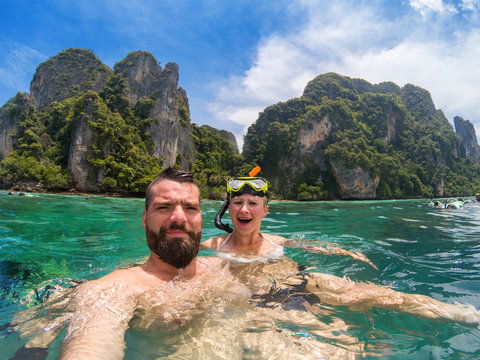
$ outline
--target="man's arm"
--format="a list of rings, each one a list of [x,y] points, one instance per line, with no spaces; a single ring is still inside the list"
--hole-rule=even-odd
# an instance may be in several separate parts
[[[399,292],[384,286],[381,286],[370,283],[358,283],[345,278],[340,278],[332,275],[316,273],[307,274],[307,281],[306,290],[316,295],[322,302],[334,305],[344,305],[348,306],[354,310],[365,310],[369,308],[376,307],[418,315],[426,318],[439,319],[447,319],[466,324],[480,324],[480,314],[472,305],[450,304],[444,303],[424,295],[410,294]]]
[[[62,347],[59,359],[122,359],[125,347],[124,334],[133,315],[136,307],[136,298],[127,285],[119,282],[105,281],[101,279],[83,284],[76,289],[73,299],[73,313]]]

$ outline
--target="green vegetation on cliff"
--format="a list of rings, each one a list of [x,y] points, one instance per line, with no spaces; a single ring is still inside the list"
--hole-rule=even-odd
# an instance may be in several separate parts
[[[435,109],[429,93],[424,89],[411,85],[401,88],[392,83],[373,85],[365,81],[330,73],[319,76],[308,84],[302,97],[269,106],[249,129],[245,139],[244,154],[247,161],[257,163],[262,166],[264,175],[272,182],[280,195],[286,198],[308,200],[342,198],[355,198],[342,189],[342,183],[352,185],[341,176],[345,169],[354,170],[372,180],[367,185],[373,184],[374,192],[362,194],[356,198],[390,198],[447,196],[465,196],[474,194],[480,186],[480,166],[471,159],[458,157],[459,139],[443,113]]]
[[[185,90],[177,88],[178,66],[170,62],[163,72],[154,56],[144,51],[133,52],[116,64],[113,72],[103,65],[91,51],[82,49],[66,49],[39,66],[32,82],[34,93],[31,98],[26,94],[19,94],[0,109],[0,124],[17,124],[14,131],[7,134],[11,152],[6,143],[2,145],[8,154],[0,164],[0,178],[4,185],[40,185],[49,190],[69,190],[78,186],[94,191],[120,192],[127,194],[141,194],[149,183],[162,169],[166,153],[174,152],[173,159],[179,167],[186,164],[195,170],[204,197],[220,197],[224,190],[225,183],[232,173],[244,166],[243,157],[239,154],[233,134],[204,125],[199,127],[191,122]],[[176,142],[189,141],[195,146],[196,159],[188,148]],[[170,129],[178,125],[177,132]],[[101,80],[93,86],[96,78]],[[183,155],[181,149],[188,149]]]
[[[149,182],[161,169],[159,159],[148,155],[147,150],[150,143],[149,135],[145,131],[145,126],[151,119],[137,117],[134,110],[124,110],[124,118],[118,112],[118,101],[108,101],[118,95],[114,93],[103,100],[97,93],[90,91],[66,99],[60,103],[54,102],[40,112],[35,111],[32,106],[29,112],[24,115],[17,134],[18,147],[5,158],[0,165],[0,176],[10,176],[14,182],[41,183],[48,188],[58,190],[67,189],[73,186],[70,172],[67,165],[75,129],[82,120],[87,121],[92,133],[92,140],[87,161],[95,168],[100,169],[104,175],[104,179],[100,185],[105,191],[120,190],[136,193],[144,191]]]
[[[232,176],[238,173],[244,174],[243,170],[244,164],[243,156],[239,154],[235,144],[225,136],[225,131],[218,130],[206,125],[200,126],[193,124],[193,130],[192,135],[197,153],[193,170],[200,186],[202,198],[220,199],[221,194],[225,193],[226,183]]]
[[[126,194],[140,194],[165,163],[188,167],[195,172],[203,198],[220,199],[225,192],[225,183],[231,176],[244,176],[256,165],[262,166],[262,173],[271,183],[271,198],[304,200],[464,196],[473,195],[480,187],[480,164],[473,158],[466,158],[464,145],[442,112],[436,109],[428,91],[410,84],[402,87],[390,82],[371,84],[364,80],[345,77],[334,73],[322,74],[308,83],[302,96],[267,107],[249,128],[244,140],[243,155],[239,154],[233,134],[204,125],[191,124],[188,102],[185,91],[178,87],[178,65],[169,62],[163,71],[152,55],[142,51],[130,53],[111,70],[100,62],[90,50],[67,49],[39,66],[32,82],[32,95],[18,94],[0,109],[0,123],[7,129],[0,139],[2,155],[9,153],[0,163],[0,180],[5,184],[41,184],[48,189],[65,190],[80,185],[93,191],[122,192]]]

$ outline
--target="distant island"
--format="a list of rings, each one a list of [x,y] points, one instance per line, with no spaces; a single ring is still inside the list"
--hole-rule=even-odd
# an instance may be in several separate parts
[[[191,121],[187,93],[178,85],[179,71],[177,63],[167,63],[163,69],[153,55],[145,51],[131,52],[111,69],[102,63],[89,49],[66,49],[39,65],[31,81],[30,94],[18,93],[0,108],[0,188],[27,191],[102,193],[115,193],[127,196],[142,195],[150,181],[163,167],[176,166],[194,171],[199,182],[203,198],[219,199],[225,196],[225,182],[232,176],[245,176],[256,164],[262,167],[262,175],[270,181],[272,198],[297,200],[352,199],[384,199],[426,197],[471,196],[480,188],[480,150],[473,125],[459,116],[454,119],[455,131],[441,110],[436,110],[428,91],[410,84],[400,87],[390,82],[374,84],[333,73],[322,74],[308,83],[302,96],[267,107],[249,128],[240,154],[233,134],[205,125],[199,126]]]

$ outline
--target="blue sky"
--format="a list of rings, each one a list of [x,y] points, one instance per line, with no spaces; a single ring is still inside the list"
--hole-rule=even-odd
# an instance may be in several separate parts
[[[111,67],[133,50],[145,50],[151,52],[163,67],[167,62],[179,63],[180,85],[188,92],[192,121],[198,124],[206,124],[233,132],[240,144],[248,127],[266,106],[301,95],[307,82],[320,74],[333,71],[343,75],[364,79],[372,83],[392,81],[401,86],[411,83],[429,90],[437,109],[442,109],[451,123],[456,114],[474,123],[480,136],[480,0],[334,0],[239,0],[235,1],[167,0],[76,0],[0,0],[0,106],[15,95],[17,91],[29,92],[30,81],[38,65],[67,47],[91,49],[102,62]]]

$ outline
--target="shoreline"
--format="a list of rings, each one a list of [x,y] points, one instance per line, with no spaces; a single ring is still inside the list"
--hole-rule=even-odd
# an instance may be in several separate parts
[[[8,189],[0,189],[0,191],[4,191],[8,193],[14,193],[11,195],[16,195],[18,196],[32,194],[38,194],[61,195],[78,196],[87,197],[96,196],[118,198],[144,198],[144,194],[134,195],[136,194],[123,194],[115,192],[102,192],[104,193],[94,192],[89,193],[85,192],[80,192],[75,190],[65,191],[46,191],[18,190],[14,188]]]
[[[17,196],[33,194],[65,195],[72,196],[79,196],[87,198],[94,196],[117,198],[144,199],[146,195],[142,194],[125,194],[114,192],[102,192],[104,193],[94,192],[90,193],[73,190],[67,191],[34,191],[10,189],[0,189],[0,190]],[[371,201],[389,201],[412,200],[427,200],[438,199],[459,198],[458,196],[447,196],[445,197],[439,197],[429,198],[415,197],[392,199],[330,199],[311,201],[306,201],[282,199],[269,199],[268,202],[296,202],[311,203],[315,202],[352,201],[356,202]],[[223,202],[223,199],[211,199],[205,198],[200,201],[216,201]],[[464,198],[474,197],[474,195],[469,196],[459,197]]]

